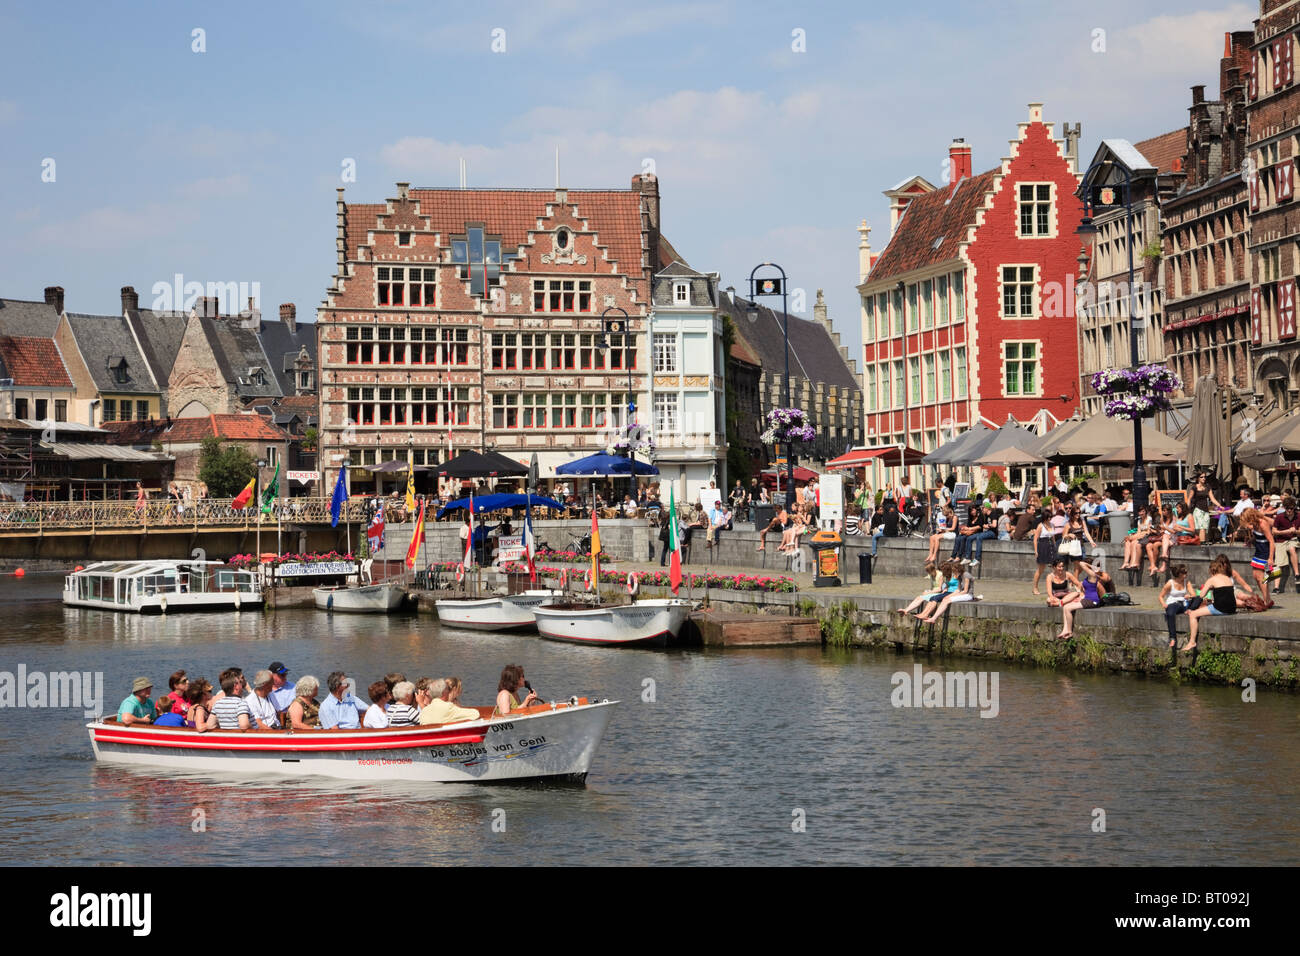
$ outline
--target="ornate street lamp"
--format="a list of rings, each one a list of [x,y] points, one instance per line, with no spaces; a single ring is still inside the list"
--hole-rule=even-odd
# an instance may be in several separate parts
[[[748,317],[752,321],[756,321],[758,316],[758,308],[753,300],[760,295],[771,296],[780,295],[782,299],[783,336],[784,342],[785,364],[782,405],[787,408],[791,408],[790,385],[787,290],[788,280],[783,268],[773,262],[764,262],[753,268],[749,277],[750,293],[750,304],[747,310]],[[785,504],[788,510],[792,504],[791,497],[793,489],[793,443],[787,442],[787,480]],[[773,277],[756,280],[756,274],[762,268],[772,268],[780,272],[780,278]],[[779,468],[778,470],[778,492],[779,490]]]

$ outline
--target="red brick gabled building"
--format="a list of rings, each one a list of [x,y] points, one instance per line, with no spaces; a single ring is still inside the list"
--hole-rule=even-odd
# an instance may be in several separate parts
[[[352,477],[366,487],[366,466],[410,454],[416,465],[432,465],[454,452],[492,448],[525,463],[536,450],[543,470],[608,445],[607,431],[625,419],[630,364],[634,394],[645,395],[647,354],[644,341],[650,279],[660,261],[658,183],[653,175],[638,175],[627,190],[416,189],[399,182],[396,197],[379,204],[345,203],[339,189],[337,271],[318,316],[320,387],[320,462],[329,488],[342,455],[359,469]],[[630,349],[617,335],[601,350],[601,313],[611,307],[629,315]],[[639,421],[648,421],[648,412],[638,400]]]
[[[1081,242],[1075,231],[1082,215],[1078,200],[1077,131],[1058,141],[1042,118],[1042,104],[1030,104],[1028,121],[1020,123],[1007,157],[995,168],[973,176],[970,146],[960,139],[950,146],[951,182],[934,188],[918,177],[887,193],[896,224],[887,247],[873,261],[869,247],[860,243],[862,313],[865,373],[866,442],[870,445],[903,443],[927,453],[980,419],[998,426],[1011,417],[1026,423],[1044,411],[1059,420],[1078,409],[1078,345],[1073,292]],[[879,469],[869,479],[878,486]]]

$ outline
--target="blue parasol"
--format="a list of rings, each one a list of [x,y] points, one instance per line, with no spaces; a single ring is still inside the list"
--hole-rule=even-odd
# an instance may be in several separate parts
[[[551,498],[537,495],[497,493],[493,494],[468,497],[454,500],[442,507],[437,514],[438,519],[450,511],[468,509],[472,501],[474,513],[499,510],[508,508],[535,505],[564,511],[565,505]]]

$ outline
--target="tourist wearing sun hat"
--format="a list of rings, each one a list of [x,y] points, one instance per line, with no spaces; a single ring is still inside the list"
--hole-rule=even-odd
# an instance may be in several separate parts
[[[124,699],[119,708],[118,715],[119,722],[127,726],[138,723],[150,724],[153,719],[153,708],[148,698],[153,685],[152,681],[146,677],[142,676],[134,679],[131,693]]]

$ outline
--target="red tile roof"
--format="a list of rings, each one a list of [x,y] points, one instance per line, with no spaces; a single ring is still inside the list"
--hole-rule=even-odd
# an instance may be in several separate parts
[[[761,368],[762,364],[761,359],[743,338],[736,336],[730,349],[730,355],[734,358],[754,366]]]
[[[890,242],[879,256],[867,279],[871,283],[956,258],[960,244],[966,240],[968,227],[974,225],[977,212],[981,207],[999,169],[994,169],[961,181],[957,185],[940,188],[911,200]]]
[[[69,388],[73,387],[60,353],[53,339],[34,337],[0,336],[0,364],[4,377],[11,378],[16,386],[26,387]]]
[[[1176,171],[1174,167],[1175,160],[1179,163],[1180,170],[1187,151],[1187,129],[1184,127],[1134,144],[1135,148],[1163,174]]]
[[[223,414],[171,420],[170,425],[164,420],[112,422],[104,423],[103,427],[113,433],[112,441],[129,444],[157,441],[163,443],[197,444],[207,437],[216,435],[224,440],[284,442],[292,440],[289,434],[271,424],[260,415]]]
[[[387,204],[347,204],[346,255],[355,259],[358,248],[366,243],[368,231],[376,229],[382,215],[385,230],[406,226],[430,229],[442,235],[442,249],[449,247],[448,236],[464,234],[467,222],[483,222],[488,233],[502,236],[503,256],[528,243],[528,231],[538,229],[538,220],[546,216],[548,204],[555,215],[568,220],[569,210],[556,205],[555,190],[415,188],[409,190],[410,199],[419,205],[419,217],[414,216],[413,205],[393,200],[393,214],[387,213]],[[641,192],[629,190],[568,190],[566,205],[597,234],[597,239],[624,273],[640,273],[642,251]]]

